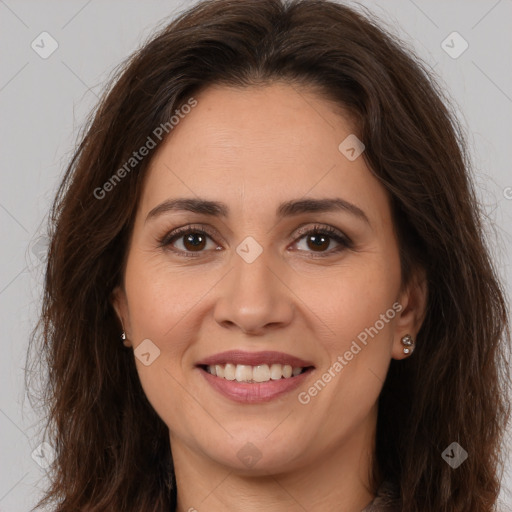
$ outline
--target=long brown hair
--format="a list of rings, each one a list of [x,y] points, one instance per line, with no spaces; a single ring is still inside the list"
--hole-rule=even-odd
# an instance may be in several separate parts
[[[138,162],[109,188],[104,186],[158,127],[163,125],[198,91],[214,83],[243,87],[281,80],[298,87],[311,86],[352,114],[359,138],[366,143],[365,162],[390,194],[400,247],[403,283],[408,282],[414,269],[424,268],[428,282],[428,306],[413,358],[392,362],[379,401],[376,454],[371,477],[374,488],[386,477],[399,488],[398,509],[409,512],[487,512],[495,509],[500,488],[501,445],[510,412],[506,396],[511,381],[504,355],[510,336],[504,293],[487,249],[463,134],[437,82],[418,58],[398,40],[383,31],[372,17],[327,0],[208,0],[193,7],[169,24],[132,56],[118,72],[90,120],[60,186],[50,216],[50,243],[41,318],[31,343],[35,360],[48,370],[42,399],[48,413],[47,434],[56,452],[49,490],[38,505],[52,504],[56,511],[160,512],[174,509],[175,491],[168,430],[146,398],[139,381],[132,352],[122,348],[119,323],[110,302],[111,291],[122,281],[123,264],[143,179],[152,154]],[[444,461],[441,453],[455,440],[469,455],[456,470]],[[103,187],[108,193],[94,193]]]

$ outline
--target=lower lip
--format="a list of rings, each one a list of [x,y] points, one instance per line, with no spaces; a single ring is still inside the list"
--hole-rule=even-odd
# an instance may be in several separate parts
[[[301,374],[294,377],[286,378],[260,383],[249,383],[239,382],[235,380],[231,381],[217,377],[200,368],[200,371],[208,383],[219,392],[226,397],[234,401],[242,403],[259,403],[268,402],[294,390],[312,373],[312,368]]]

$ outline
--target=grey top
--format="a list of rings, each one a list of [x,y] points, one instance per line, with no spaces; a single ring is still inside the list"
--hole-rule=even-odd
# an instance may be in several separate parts
[[[388,481],[384,481],[378,490],[376,496],[373,501],[366,506],[361,512],[397,512],[400,510],[399,503],[399,493],[397,487]]]
[[[389,481],[384,481],[378,489],[375,497],[372,502],[367,505],[361,512],[400,512],[401,508],[398,488]],[[171,490],[172,496],[172,510],[176,510],[176,488],[174,485],[174,490]]]

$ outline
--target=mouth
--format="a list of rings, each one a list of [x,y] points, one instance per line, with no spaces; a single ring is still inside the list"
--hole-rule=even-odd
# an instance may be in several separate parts
[[[263,352],[253,353],[238,351],[229,351],[208,358],[200,362],[196,366],[209,384],[217,391],[226,397],[237,402],[248,403],[256,403],[269,401],[291,391],[300,385],[315,368],[312,363],[288,354],[277,352]]]

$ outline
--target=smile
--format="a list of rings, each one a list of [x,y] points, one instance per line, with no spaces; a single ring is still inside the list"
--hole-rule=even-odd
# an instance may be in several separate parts
[[[203,360],[197,366],[210,385],[217,391],[234,401],[245,403],[253,403],[269,401],[291,391],[300,385],[314,368],[312,364],[304,360],[283,353],[273,352],[266,352],[252,353],[236,351],[229,351]]]

